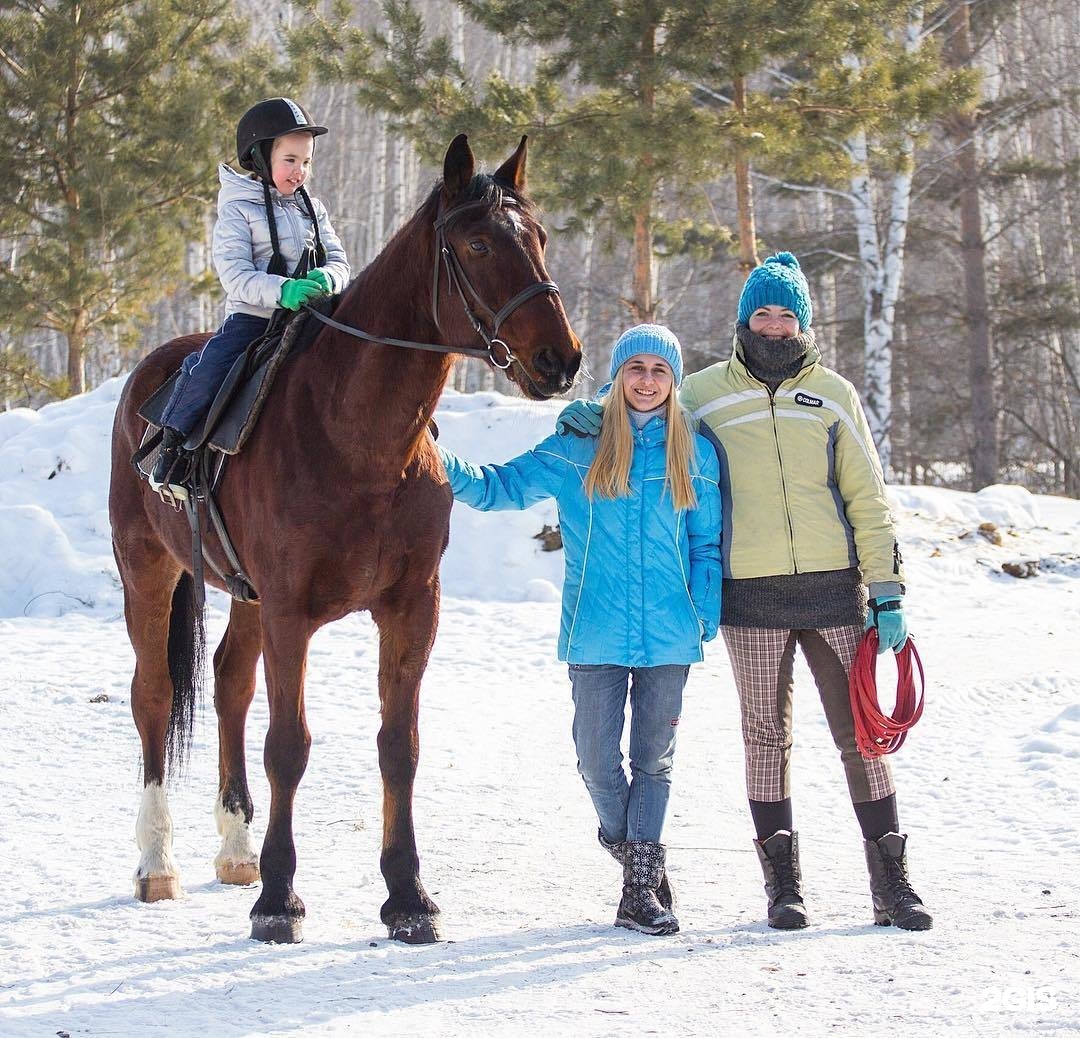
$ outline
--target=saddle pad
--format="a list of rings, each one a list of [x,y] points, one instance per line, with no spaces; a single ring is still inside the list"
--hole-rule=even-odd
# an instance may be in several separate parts
[[[243,382],[244,369],[239,360],[231,371],[209,411],[203,433],[209,433],[207,444],[210,448],[224,454],[237,454],[252,432],[280,368],[291,355],[300,353],[308,347],[324,326],[304,311],[299,311],[287,322],[279,340],[275,343],[272,337],[254,342],[250,351],[241,359],[253,373]],[[309,304],[323,314],[331,314],[338,301],[338,296],[325,296]]]

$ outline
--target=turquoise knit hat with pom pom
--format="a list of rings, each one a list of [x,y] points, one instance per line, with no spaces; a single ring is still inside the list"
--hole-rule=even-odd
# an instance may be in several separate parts
[[[742,290],[738,307],[738,322],[745,325],[755,310],[763,306],[774,305],[790,309],[798,319],[801,331],[805,331],[812,325],[813,310],[808,283],[796,257],[791,252],[780,252],[767,258],[750,273]]]
[[[672,370],[675,387],[680,386],[683,376],[683,365],[680,342],[671,330],[663,326],[652,324],[640,324],[629,329],[620,336],[613,347],[610,364],[610,376],[613,381],[620,366],[632,357],[642,354],[656,355],[668,363]]]

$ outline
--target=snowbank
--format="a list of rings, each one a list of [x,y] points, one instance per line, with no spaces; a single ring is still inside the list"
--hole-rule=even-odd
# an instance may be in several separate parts
[[[112,556],[107,511],[111,424],[124,379],[116,377],[90,393],[33,411],[20,409],[0,415],[0,617],[55,616],[78,609],[118,614],[122,598]],[[946,581],[998,579],[1002,562],[1021,557],[1048,560],[1041,572],[1059,575],[1080,552],[1080,501],[1035,497],[1019,486],[993,486],[974,494],[929,487],[890,487],[909,567],[927,586]],[[509,602],[557,600],[562,582],[562,552],[546,552],[537,537],[543,526],[557,523],[556,507],[549,501],[527,511],[482,514],[462,506],[454,508],[450,544],[441,569],[446,597]],[[550,434],[563,401],[531,402],[493,392],[466,394],[446,391],[437,413],[442,442],[456,453],[475,462],[504,462]],[[1000,530],[1001,544],[994,544],[978,529],[988,523]]]

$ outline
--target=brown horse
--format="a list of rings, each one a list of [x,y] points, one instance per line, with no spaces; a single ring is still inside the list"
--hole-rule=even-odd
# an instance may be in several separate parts
[[[250,913],[255,940],[301,941],[304,905],[293,889],[296,858],[292,831],[293,800],[308,760],[310,736],[305,718],[304,679],[308,642],[318,627],[358,610],[369,610],[380,632],[378,753],[385,794],[381,867],[389,892],[380,914],[392,937],[415,943],[438,941],[438,910],[420,881],[412,811],[413,782],[417,765],[419,688],[436,632],[439,602],[439,561],[446,546],[452,497],[427,427],[453,363],[452,354],[371,343],[326,326],[313,344],[283,366],[251,441],[229,464],[218,498],[238,555],[260,598],[256,603],[233,602],[225,635],[213,658],[219,738],[219,795],[214,809],[223,844],[214,864],[220,882],[247,884],[262,878],[262,891]],[[493,175],[476,174],[470,145],[462,134],[446,152],[442,181],[376,260],[351,283],[333,315],[336,322],[357,326],[376,337],[397,337],[429,345],[483,347],[530,398],[545,398],[569,388],[581,362],[580,346],[544,266],[545,233],[525,195],[526,140]],[[135,410],[207,336],[187,336],[162,345],[135,368],[121,398],[114,424],[110,505],[114,550],[124,588],[126,624],[136,657],[131,707],[143,747],[144,788],[137,826],[140,860],[135,877],[136,897],[147,901],[180,896],[164,785],[167,765],[181,755],[191,732],[202,632],[190,574],[191,535],[184,515],[164,506],[129,463],[147,427]],[[271,790],[269,821],[258,861],[248,832],[253,812],[244,763],[245,720],[254,692],[259,654],[264,660],[270,719],[263,756]],[[217,537],[207,534],[206,551],[222,556]]]

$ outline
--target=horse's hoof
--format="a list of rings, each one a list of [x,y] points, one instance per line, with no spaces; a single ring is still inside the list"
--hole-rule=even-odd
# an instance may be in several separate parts
[[[303,918],[280,915],[268,916],[260,915],[251,917],[251,930],[250,939],[267,943],[294,944],[303,942]]]
[[[216,876],[220,883],[227,885],[249,886],[259,882],[260,875],[258,862],[226,862],[215,865]]]
[[[440,942],[443,938],[439,927],[441,921],[438,915],[417,914],[409,916],[388,924],[389,938],[410,944],[427,944]]]
[[[182,898],[182,891],[178,877],[174,876],[152,876],[148,877],[136,877],[135,882],[135,898],[141,902],[150,903],[162,900],[173,900]]]

